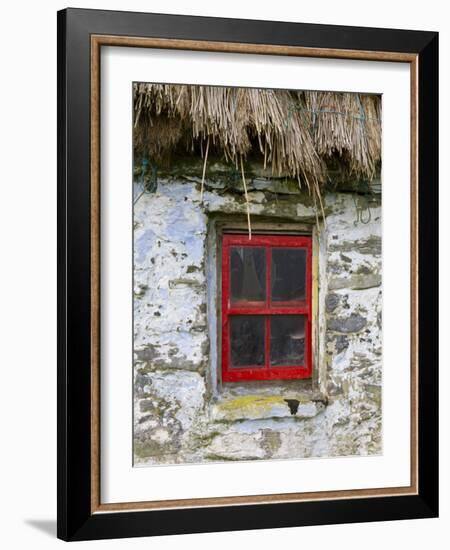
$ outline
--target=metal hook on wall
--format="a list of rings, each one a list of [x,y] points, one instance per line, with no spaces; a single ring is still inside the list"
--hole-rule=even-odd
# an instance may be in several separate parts
[[[367,224],[371,221],[372,215],[368,199],[365,195],[359,195],[353,196],[356,212],[356,220],[353,222],[355,227],[358,223]]]
[[[157,188],[157,168],[156,164],[151,163],[148,158],[144,157],[141,164],[141,175],[140,182],[142,190],[141,192],[134,201],[134,205],[137,203],[144,193],[154,193]],[[150,174],[148,174],[149,170],[150,166]]]

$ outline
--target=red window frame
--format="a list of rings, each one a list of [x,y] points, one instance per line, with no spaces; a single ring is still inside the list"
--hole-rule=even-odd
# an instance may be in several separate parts
[[[248,235],[234,234],[224,234],[222,245],[222,382],[233,382],[249,380],[277,380],[310,378],[312,374],[311,327],[312,265],[312,239],[308,236],[274,235],[252,235],[251,240]],[[233,246],[266,248],[266,299],[263,305],[258,305],[254,303],[250,306],[231,305],[230,294],[230,251]],[[285,305],[276,307],[271,303],[271,272],[272,250],[274,248],[301,248],[306,250],[306,299],[291,306]],[[257,367],[231,367],[230,323],[229,318],[236,315],[265,315],[265,365]],[[270,367],[270,320],[272,315],[296,315],[305,315],[305,338],[304,365]]]

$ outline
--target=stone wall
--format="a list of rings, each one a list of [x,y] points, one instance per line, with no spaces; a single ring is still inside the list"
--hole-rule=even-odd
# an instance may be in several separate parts
[[[382,452],[381,429],[381,384],[382,378],[381,343],[381,211],[379,199],[361,214],[358,208],[365,199],[353,193],[326,193],[324,197],[325,223],[316,224],[316,213],[310,197],[291,184],[259,178],[249,181],[249,196],[252,220],[266,219],[311,224],[317,236],[318,272],[318,339],[314,379],[309,381],[231,383],[222,385],[218,376],[220,339],[217,328],[216,219],[244,215],[246,207],[242,193],[208,180],[202,203],[198,179],[178,177],[174,179],[158,179],[155,192],[141,194],[137,183],[134,216],[134,443],[135,465],[233,460],[297,458],[377,454]]]

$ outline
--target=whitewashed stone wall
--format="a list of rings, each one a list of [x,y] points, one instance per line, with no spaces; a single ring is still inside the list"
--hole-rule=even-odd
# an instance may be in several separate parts
[[[371,205],[371,219],[367,224],[358,220],[353,193],[326,193],[325,198],[326,225],[320,230],[319,293],[320,354],[314,383],[304,381],[228,384],[221,386],[217,379],[217,340],[215,298],[214,263],[210,220],[212,214],[245,214],[243,194],[227,192],[213,182],[208,183],[201,203],[199,182],[180,178],[174,180],[158,179],[156,192],[141,195],[134,206],[134,443],[135,465],[231,460],[269,459],[378,454],[382,452],[381,429],[381,394],[382,372],[381,341],[381,205]],[[314,223],[316,217],[310,198],[292,187],[259,178],[249,182],[252,219],[267,216],[277,219]],[[268,192],[276,185],[279,193]]]

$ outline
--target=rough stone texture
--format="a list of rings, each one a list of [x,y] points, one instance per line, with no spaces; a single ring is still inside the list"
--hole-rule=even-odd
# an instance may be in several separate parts
[[[322,380],[218,385],[211,369],[217,366],[214,332],[208,320],[214,319],[214,300],[208,300],[208,288],[212,283],[207,264],[210,221],[213,214],[245,214],[246,208],[242,193],[216,182],[206,182],[203,205],[200,200],[199,179],[179,177],[175,180],[159,180],[156,192],[142,195],[134,207],[134,446],[135,465],[232,460],[273,459],[378,454],[382,452],[381,429],[381,207],[371,203],[371,221],[365,224],[358,220],[352,193],[330,193],[325,196],[326,223],[320,230],[319,286],[321,355]],[[277,195],[273,183],[259,176],[249,183],[249,196],[253,221],[262,216],[280,220],[316,224],[316,214],[309,196],[299,192],[291,183],[276,182]]]
[[[223,399],[211,406],[211,419],[215,421],[228,421],[243,420],[247,419],[251,420],[267,418],[283,418],[289,415],[299,418],[310,418],[315,416],[325,407],[322,403],[309,400],[306,402],[302,402],[302,396],[294,397],[282,397],[290,394],[280,394],[272,396],[254,395],[250,395],[234,398]]]

